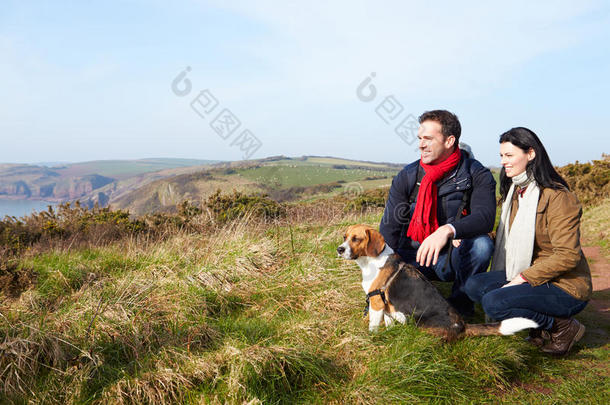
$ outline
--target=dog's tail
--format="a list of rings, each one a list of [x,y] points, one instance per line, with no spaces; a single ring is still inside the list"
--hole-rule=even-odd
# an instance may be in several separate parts
[[[466,324],[464,332],[465,336],[478,336],[501,335],[511,335],[521,330],[531,328],[538,328],[538,325],[535,321],[525,318],[518,317],[514,318],[510,318],[497,323],[475,324]]]

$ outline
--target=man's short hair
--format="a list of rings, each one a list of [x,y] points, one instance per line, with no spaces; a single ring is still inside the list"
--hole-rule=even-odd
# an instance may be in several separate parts
[[[461,126],[458,117],[454,114],[446,110],[431,110],[423,113],[419,118],[419,122],[420,124],[426,121],[433,121],[438,122],[441,126],[442,130],[441,131],[446,138],[452,135],[456,138],[456,145],[458,145],[461,132]]]

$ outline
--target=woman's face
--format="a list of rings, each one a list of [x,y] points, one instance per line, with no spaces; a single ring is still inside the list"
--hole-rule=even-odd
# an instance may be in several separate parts
[[[509,142],[500,143],[500,149],[501,165],[504,167],[506,176],[511,178],[525,172],[528,162],[535,158],[535,153],[532,148],[527,152]]]

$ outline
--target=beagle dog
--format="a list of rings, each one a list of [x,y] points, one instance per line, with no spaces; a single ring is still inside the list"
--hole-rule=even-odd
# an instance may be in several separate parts
[[[536,322],[523,318],[514,318],[491,324],[466,324],[459,314],[442,296],[433,284],[415,267],[406,263],[386,244],[382,235],[372,227],[365,225],[355,225],[348,227],[344,235],[344,241],[336,250],[340,257],[357,262],[362,272],[362,286],[367,296],[367,306],[364,312],[369,314],[369,331],[376,331],[383,319],[387,328],[395,321],[405,323],[407,316],[412,316],[417,325],[449,341],[465,336],[510,335],[520,330],[537,326]]]

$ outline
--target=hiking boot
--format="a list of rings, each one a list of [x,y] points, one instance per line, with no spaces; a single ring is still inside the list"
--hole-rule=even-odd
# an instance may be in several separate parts
[[[567,354],[574,344],[582,338],[585,332],[585,326],[573,318],[554,318],[554,324],[550,331],[550,341],[543,345],[541,349],[543,352],[556,355],[563,355]]]
[[[545,343],[545,341],[550,339],[550,335],[549,335],[548,331],[539,328],[537,329],[530,329],[528,337],[525,338],[526,341],[533,345],[537,347],[542,347]]]

